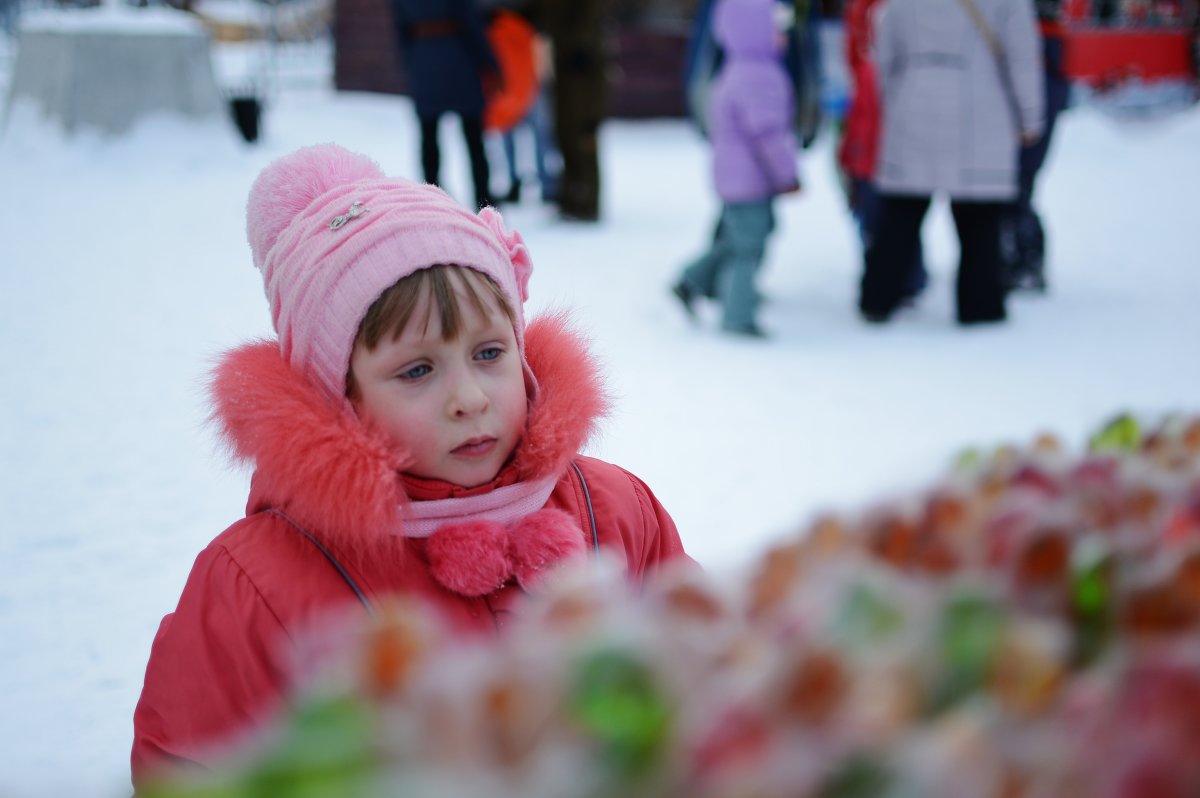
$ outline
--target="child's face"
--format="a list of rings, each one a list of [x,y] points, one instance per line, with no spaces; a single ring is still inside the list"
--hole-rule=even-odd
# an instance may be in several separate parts
[[[414,461],[406,471],[415,476],[441,480],[464,487],[475,487],[493,480],[518,443],[526,421],[527,403],[522,364],[511,323],[491,295],[482,298],[490,313],[483,316],[460,287],[456,286],[464,323],[460,334],[450,342],[441,338],[441,319],[433,312],[426,330],[423,324],[430,301],[428,293],[420,298],[411,318],[398,339],[384,338],[373,351],[358,342],[351,355],[351,370],[358,389],[352,401],[359,415],[378,425],[409,450]]]

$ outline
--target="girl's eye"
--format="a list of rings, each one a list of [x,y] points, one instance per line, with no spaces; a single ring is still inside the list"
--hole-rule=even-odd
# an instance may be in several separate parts
[[[431,368],[426,364],[420,364],[400,373],[399,376],[402,380],[415,380],[424,376],[430,372]]]
[[[489,361],[496,360],[502,354],[503,350],[498,347],[488,347],[477,353],[476,358],[480,360]]]

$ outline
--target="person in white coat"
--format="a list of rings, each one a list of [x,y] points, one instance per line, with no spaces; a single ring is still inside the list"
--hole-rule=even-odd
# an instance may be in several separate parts
[[[998,322],[1006,318],[1001,232],[1004,209],[1017,196],[1018,150],[1022,140],[1035,140],[1044,126],[1044,104],[1038,35],[1032,0],[888,0],[879,17],[875,46],[883,110],[883,132],[877,182],[881,198],[879,227],[867,254],[859,301],[860,310],[867,322],[887,322],[903,300],[905,279],[918,245],[921,224],[935,194],[948,195],[961,249],[956,288],[957,320],[963,324]]]

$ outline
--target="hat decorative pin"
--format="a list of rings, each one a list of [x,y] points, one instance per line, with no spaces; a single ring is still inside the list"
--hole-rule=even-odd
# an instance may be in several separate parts
[[[362,207],[362,201],[355,201],[350,207],[345,214],[334,217],[329,224],[330,230],[336,231],[352,220],[360,216],[370,210]]]

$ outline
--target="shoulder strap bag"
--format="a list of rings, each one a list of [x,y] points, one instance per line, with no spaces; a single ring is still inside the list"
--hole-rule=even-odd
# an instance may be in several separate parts
[[[1016,93],[1008,67],[1008,58],[1001,41],[989,24],[974,0],[960,0],[960,4],[970,17],[975,26],[985,41],[995,60],[1003,90],[1017,125],[1019,133],[1024,130],[1019,104],[1017,100]]]

